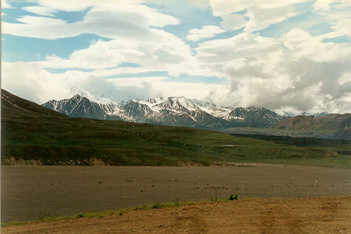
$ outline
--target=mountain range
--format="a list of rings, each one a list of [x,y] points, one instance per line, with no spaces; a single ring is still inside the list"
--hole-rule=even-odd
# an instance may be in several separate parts
[[[145,100],[132,100],[118,104],[113,102],[105,103],[98,103],[90,100],[86,97],[76,94],[72,98],[60,100],[52,100],[42,104],[42,106],[61,113],[71,117],[87,118],[105,120],[121,120],[129,122],[174,126],[183,126],[216,130],[223,130],[231,133],[240,134],[286,135],[300,137],[309,137],[343,139],[351,139],[351,114],[334,114],[320,113],[312,115],[306,113],[296,116],[292,116],[289,114],[280,115],[266,108],[248,107],[239,107],[235,108],[219,106],[211,103],[183,97],[154,98]]]
[[[270,127],[284,118],[273,111],[264,108],[250,107],[244,108],[242,107],[234,108],[218,106],[214,104],[193,99],[188,99],[184,97],[153,98],[146,100],[131,100],[120,104],[112,103],[97,103],[77,94],[70,99],[56,100],[51,100],[41,105],[47,108],[59,112],[71,117],[79,117],[106,120],[122,120],[131,122],[178,126],[184,126],[209,129],[222,129],[230,127]]]

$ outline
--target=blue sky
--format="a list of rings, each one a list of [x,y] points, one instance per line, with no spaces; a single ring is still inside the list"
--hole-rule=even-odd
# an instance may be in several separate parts
[[[351,3],[341,0],[292,0],[285,2],[269,1],[217,0],[169,1],[148,0],[118,1],[79,0],[66,5],[63,1],[32,1],[4,0],[2,4],[2,44],[3,88],[23,97],[39,103],[52,99],[65,98],[80,92],[92,98],[102,96],[116,102],[130,98],[146,98],[158,96],[186,96],[229,106],[263,106],[278,111],[306,111],[351,112],[351,31],[348,26],[351,22]],[[323,73],[325,66],[330,70]]]

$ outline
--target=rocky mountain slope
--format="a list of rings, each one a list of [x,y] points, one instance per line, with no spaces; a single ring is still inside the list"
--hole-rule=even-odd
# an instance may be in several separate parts
[[[303,133],[307,136],[320,137],[326,138],[347,139],[351,140],[351,114],[329,114],[325,116],[302,116],[302,115],[285,119],[281,121],[275,125],[271,127],[272,129],[281,130],[285,132],[299,133]]]
[[[88,98],[76,95],[71,98],[58,101],[52,100],[43,104],[46,108],[60,112],[71,117],[79,117],[108,120],[121,120],[133,122],[167,125],[184,126],[212,129],[222,129],[230,127],[268,127],[280,121],[282,117],[276,113],[267,109],[263,108],[250,107],[246,108],[233,108],[217,106],[213,104],[183,97],[179,97],[157,98],[145,100],[131,100],[122,104],[110,103],[104,104],[91,101]]]

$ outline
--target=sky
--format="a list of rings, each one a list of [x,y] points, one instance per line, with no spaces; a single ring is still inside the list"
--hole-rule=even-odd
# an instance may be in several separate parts
[[[52,99],[68,98],[78,93],[94,100],[103,102],[150,98],[154,97],[183,96],[211,102],[218,105],[234,107],[243,106],[265,107],[278,112],[308,112],[351,113],[351,1],[347,0],[230,0],[168,0],[77,0],[73,1],[53,0],[1,0],[2,14],[1,54],[2,58],[2,87],[12,93],[40,104]]]

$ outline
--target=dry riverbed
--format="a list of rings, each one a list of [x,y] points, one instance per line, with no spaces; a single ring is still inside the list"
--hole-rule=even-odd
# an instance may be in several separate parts
[[[351,170],[347,169],[284,165],[262,164],[243,164],[239,163],[232,167],[120,167],[56,166],[2,166],[2,179],[1,204],[2,222],[32,220],[39,219],[43,217],[72,215],[84,212],[90,212],[108,210],[115,210],[147,204],[166,202],[196,200],[209,200],[216,197],[225,198],[234,193],[238,194],[239,198],[252,197],[266,198],[271,197],[291,198],[308,197],[351,196]]]

